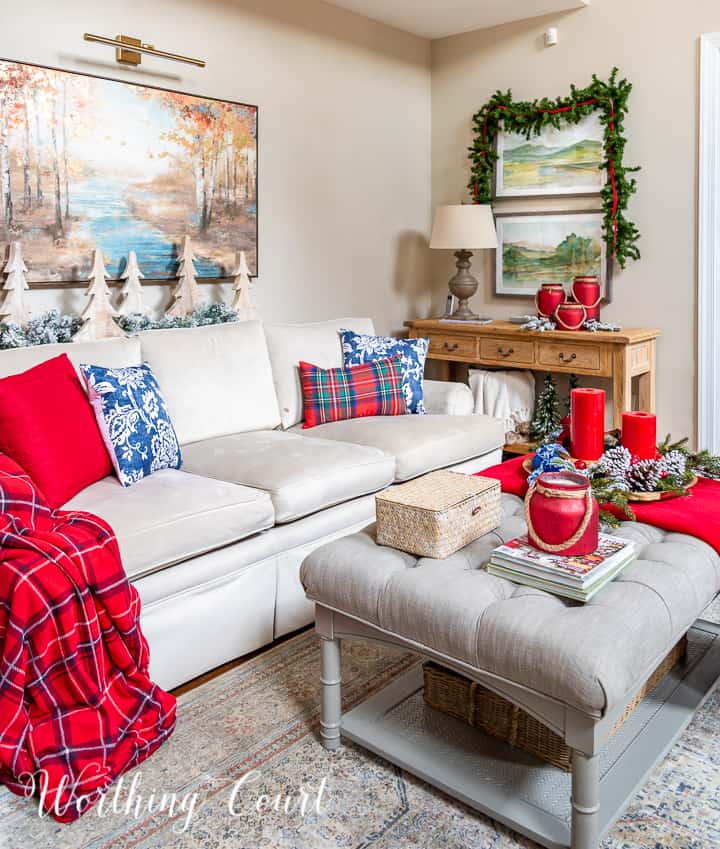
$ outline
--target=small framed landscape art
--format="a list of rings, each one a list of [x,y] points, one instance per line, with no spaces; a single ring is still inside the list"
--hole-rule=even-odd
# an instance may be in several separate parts
[[[500,131],[496,138],[495,194],[497,198],[598,194],[603,186],[605,172],[603,167],[604,157],[603,127],[596,111],[574,124],[566,122],[560,129],[550,126],[543,128],[541,132],[528,138],[523,134]]]
[[[604,300],[610,299],[610,281],[603,230],[603,212],[586,212],[510,213],[496,215],[498,246],[496,254],[496,295],[534,296],[543,282],[560,282],[569,290],[574,277],[580,275],[596,275],[600,282]]]

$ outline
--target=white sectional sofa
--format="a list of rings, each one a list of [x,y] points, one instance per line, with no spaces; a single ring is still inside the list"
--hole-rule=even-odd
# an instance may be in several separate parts
[[[65,506],[98,514],[114,526],[127,572],[142,598],[142,624],[151,648],[151,674],[163,687],[171,688],[311,622],[314,614],[297,577],[302,559],[317,546],[365,527],[374,518],[374,492],[442,466],[475,472],[500,460],[504,426],[498,420],[471,414],[473,403],[469,388],[460,384],[425,382],[426,402],[430,415],[355,419],[304,430],[297,362],[303,359],[327,368],[343,364],[338,329],[374,332],[368,319],[343,319],[308,325],[264,325],[255,321],[192,329],[148,331],[130,339],[68,345],[54,345],[0,352],[0,377],[17,373],[62,352],[74,362],[118,367],[148,361],[158,380],[183,449],[183,469],[160,471],[125,490],[113,476],[84,489]]]

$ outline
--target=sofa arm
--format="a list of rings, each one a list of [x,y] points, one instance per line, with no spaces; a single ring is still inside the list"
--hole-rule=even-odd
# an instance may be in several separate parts
[[[429,380],[423,380],[424,403],[427,413],[434,414],[467,415],[473,413],[474,407],[473,393],[467,384],[456,382]]]

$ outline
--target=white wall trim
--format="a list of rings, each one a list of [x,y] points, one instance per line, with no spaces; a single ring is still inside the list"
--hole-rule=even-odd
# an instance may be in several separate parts
[[[698,261],[698,447],[710,449],[714,453],[720,453],[720,32],[701,35],[700,44],[700,128],[699,153]]]

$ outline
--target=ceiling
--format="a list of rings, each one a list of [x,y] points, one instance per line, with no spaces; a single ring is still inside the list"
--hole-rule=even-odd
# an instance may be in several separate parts
[[[433,39],[561,11],[576,9],[590,4],[591,0],[324,0],[329,3],[391,26],[426,38]]]

